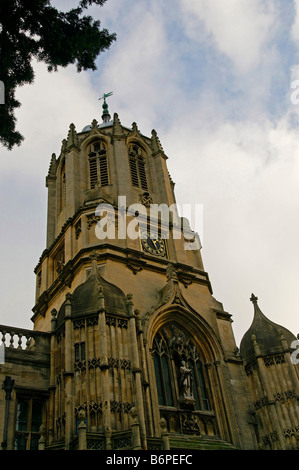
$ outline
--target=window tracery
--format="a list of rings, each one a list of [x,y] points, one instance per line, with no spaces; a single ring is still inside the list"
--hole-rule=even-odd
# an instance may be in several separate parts
[[[174,325],[170,325],[168,328],[164,328],[157,333],[154,339],[152,352],[154,364],[159,405],[162,406],[172,406],[191,409],[208,411],[211,409],[208,386],[201,356],[195,345],[190,338],[187,338],[185,334]]]

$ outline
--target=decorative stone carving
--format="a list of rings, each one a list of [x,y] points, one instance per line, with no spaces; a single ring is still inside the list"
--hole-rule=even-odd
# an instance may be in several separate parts
[[[149,193],[150,192],[144,192],[144,193],[140,195],[140,200],[141,202],[144,206],[149,208],[152,203],[153,205],[153,200]]]
[[[91,401],[88,406],[86,402],[78,404],[74,407],[76,415],[79,419],[80,413],[87,413],[87,411],[95,413],[102,413],[104,409],[108,409],[108,402],[103,402]],[[130,413],[131,409],[133,409],[134,405],[133,403],[118,401],[120,402],[114,401],[109,402],[111,412],[115,413],[119,412]]]
[[[271,356],[265,357],[263,358],[265,366],[268,367],[272,366],[272,365],[285,363],[285,359],[284,354],[280,354],[275,356]]]
[[[140,261],[141,255],[136,253],[132,253],[128,252],[127,255],[127,267],[132,270],[135,275],[139,272],[143,270],[143,267],[144,263],[141,259]]]
[[[78,239],[80,234],[82,231],[81,223],[81,219],[79,219],[79,220],[75,225],[75,235],[76,239]]]
[[[185,349],[186,345],[186,338],[183,332],[178,329],[175,325],[171,326],[172,335],[171,339],[169,341],[169,346],[170,350],[174,351],[180,356],[182,355]]]
[[[75,371],[86,370],[86,366],[89,369],[94,369],[102,366],[102,362],[101,362],[100,358],[91,358],[93,359],[75,361],[74,365],[74,369]],[[109,367],[118,369],[120,368],[124,370],[130,370],[131,368],[131,361],[126,359],[117,358],[109,357],[108,360],[108,365]]]
[[[90,228],[91,228],[93,224],[97,224],[100,219],[99,217],[96,217],[94,213],[92,214],[90,214],[86,215],[87,221],[87,229],[90,230]]]
[[[167,280],[169,281],[172,280],[177,282],[178,280],[177,272],[176,271],[174,267],[171,263],[168,263],[166,271]]]
[[[197,417],[191,414],[187,414],[182,416],[182,424],[183,432],[189,434],[194,434],[199,435],[201,434],[200,429],[199,421]]]
[[[255,402],[254,405],[255,409],[257,410],[263,407],[263,406],[267,406],[269,402],[267,397],[266,396],[261,399]]]
[[[123,318],[118,318],[111,316],[106,315],[106,324],[112,326],[122,328],[127,328],[128,324],[128,320]]]

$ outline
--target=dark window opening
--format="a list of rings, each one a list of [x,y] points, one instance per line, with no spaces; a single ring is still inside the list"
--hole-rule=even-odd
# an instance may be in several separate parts
[[[76,343],[75,346],[75,362],[82,361],[84,361],[86,358],[85,342],[80,342],[82,343]]]
[[[90,146],[89,157],[89,168],[90,188],[93,189],[97,186],[103,187],[109,185],[108,159],[106,146],[104,142],[96,142]]]
[[[15,450],[38,450],[38,442],[40,438],[39,432],[43,417],[43,403],[40,399],[24,398],[19,398],[17,405],[16,425],[15,440]]]
[[[148,190],[148,186],[147,179],[146,169],[144,157],[144,153],[140,147],[136,145],[131,145],[129,149],[129,163],[131,176],[132,186],[140,188],[144,190]]]

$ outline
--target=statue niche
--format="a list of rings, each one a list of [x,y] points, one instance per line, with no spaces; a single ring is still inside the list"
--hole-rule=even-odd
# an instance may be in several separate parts
[[[169,340],[169,347],[171,354],[176,366],[177,380],[179,391],[179,403],[181,408],[185,409],[194,410],[195,408],[195,400],[193,395],[192,370],[188,366],[187,358],[189,354],[188,352],[189,348],[188,346],[188,342],[184,333],[178,329],[174,324],[171,327],[172,336]]]

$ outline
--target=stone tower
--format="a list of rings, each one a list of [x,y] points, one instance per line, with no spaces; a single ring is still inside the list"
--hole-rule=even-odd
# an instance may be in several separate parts
[[[260,448],[292,450],[298,448],[299,432],[299,413],[298,400],[299,392],[298,367],[293,363],[290,351],[290,345],[298,343],[294,335],[284,327],[276,324],[270,320],[264,315],[259,307],[257,297],[252,294],[251,299],[254,306],[254,317],[250,327],[243,337],[240,346],[240,351],[243,359],[248,380],[248,386],[250,393],[251,407],[254,417],[255,427]]]
[[[115,113],[112,120],[104,99],[102,122],[94,121],[80,132],[71,124],[58,156],[52,155],[46,182],[48,194],[47,245],[36,267],[36,298],[32,319],[33,331],[0,325],[5,352],[5,364],[0,367],[0,378],[3,388],[0,392],[0,431],[3,449],[193,449],[244,449],[271,448],[266,438],[272,433],[275,414],[277,427],[283,412],[285,429],[296,432],[298,408],[296,403],[270,416],[265,406],[258,416],[255,406],[272,387],[269,377],[264,379],[264,366],[260,359],[285,354],[293,335],[278,334],[273,326],[270,344],[266,333],[259,337],[260,327],[246,334],[242,344],[243,361],[235,342],[231,316],[214,297],[210,281],[202,261],[199,236],[192,231],[187,220],[179,216],[174,191],[174,185],[167,168],[167,158],[155,130],[149,138],[142,134],[135,123],[130,127],[123,126]],[[295,394],[284,398],[295,401],[298,397],[298,369],[288,360],[288,369],[277,365],[275,380],[285,379],[284,394],[291,390]],[[285,441],[278,438],[276,448],[287,448]],[[260,375],[249,374],[257,362]],[[285,431],[276,429],[278,437]]]
[[[52,331],[51,352],[49,414],[49,444],[65,438],[65,445],[68,449],[76,433],[78,412],[84,410],[88,431],[95,433],[124,433],[130,431],[130,410],[137,410],[141,446],[144,450],[152,445],[151,439],[161,438],[161,418],[165,424],[171,440],[192,435],[241,447],[254,445],[245,416],[244,398],[246,394],[241,360],[238,356],[231,326],[231,317],[214,298],[208,275],[204,269],[196,233],[188,237],[188,224],[177,215],[173,183],[167,169],[167,159],[156,132],[149,137],[143,136],[134,122],[130,129],[122,125],[116,113],[111,120],[106,107],[101,125],[95,120],[78,133],[71,123],[67,139],[63,141],[59,158],[53,154],[46,182],[48,190],[47,246],[36,268],[37,290],[33,321],[35,330]],[[160,213],[148,227],[149,211],[155,204],[173,208],[168,227]],[[114,236],[100,239],[100,223],[108,220]],[[195,245],[186,250],[186,243],[191,241]],[[151,227],[155,236],[149,236]]]

